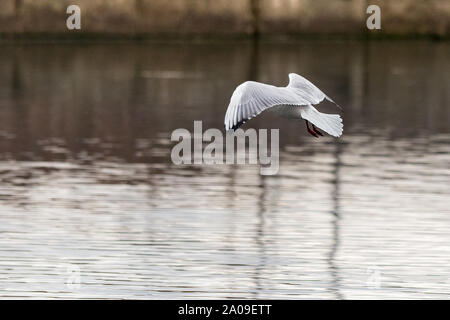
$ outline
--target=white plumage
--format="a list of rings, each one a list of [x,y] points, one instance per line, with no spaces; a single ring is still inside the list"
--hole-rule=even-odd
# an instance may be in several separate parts
[[[268,110],[286,118],[295,119],[306,119],[308,130],[313,135],[318,136],[314,133],[322,134],[315,129],[316,126],[331,135],[337,137],[341,136],[343,129],[343,125],[341,117],[337,114],[328,114],[322,113],[313,107],[325,99],[335,103],[335,102],[309,81],[303,77],[294,73],[289,73],[289,84],[285,87],[279,87],[252,81],[245,82],[238,86],[233,93],[225,117],[225,130],[235,130],[244,123],[264,111]],[[312,123],[313,127],[312,133],[309,128],[308,122]]]

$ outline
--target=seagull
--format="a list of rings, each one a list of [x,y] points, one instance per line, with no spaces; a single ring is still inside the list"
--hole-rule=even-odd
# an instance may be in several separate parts
[[[319,112],[313,105],[317,105],[325,99],[333,103],[340,108],[336,103],[313,84],[305,78],[295,73],[289,73],[289,84],[285,87],[278,87],[271,85],[253,81],[247,81],[239,85],[233,93],[226,113],[224,122],[226,131],[234,131],[247,121],[258,115],[263,111],[268,110],[280,116],[290,119],[304,119],[306,123],[306,127],[308,132],[315,137],[324,136],[317,128],[322,130],[332,136],[337,137],[342,136],[343,128],[342,118],[337,114],[327,114]]]

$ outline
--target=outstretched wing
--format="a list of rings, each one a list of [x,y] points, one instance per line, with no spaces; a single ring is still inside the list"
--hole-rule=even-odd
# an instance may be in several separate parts
[[[289,83],[287,87],[293,89],[300,96],[310,102],[308,103],[313,105],[318,104],[325,99],[333,103],[337,106],[342,109],[339,105],[338,105],[329,97],[307,79],[299,75],[294,73],[289,73]]]
[[[325,98],[334,103],[334,102],[319,89],[306,79],[294,73],[289,74],[290,81],[287,87],[279,87],[252,81],[245,82],[237,87],[233,93],[226,113],[224,122],[226,130],[235,130],[244,123],[269,108],[280,105],[287,105],[304,106],[318,104]]]
[[[308,102],[299,100],[299,98],[293,91],[286,87],[277,87],[270,85],[251,81],[247,81],[237,87],[233,93],[224,120],[226,130],[234,130],[247,121],[269,108],[278,105],[297,105],[308,104]]]

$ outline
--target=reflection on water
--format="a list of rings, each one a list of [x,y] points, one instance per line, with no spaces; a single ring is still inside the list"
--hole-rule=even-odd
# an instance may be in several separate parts
[[[132,45],[3,46],[0,52],[0,273],[0,297],[63,298],[395,298],[448,298],[450,294],[450,81],[449,43],[408,42],[342,43],[304,42],[296,44]],[[343,139],[309,137],[303,125],[266,114],[248,123],[244,127],[280,128],[280,170],[277,176],[261,176],[257,166],[174,166],[170,160],[170,133],[177,128],[193,129],[193,120],[203,120],[203,128],[222,127],[225,110],[235,85],[248,79],[283,85],[289,72],[298,72],[316,83],[345,108]]]

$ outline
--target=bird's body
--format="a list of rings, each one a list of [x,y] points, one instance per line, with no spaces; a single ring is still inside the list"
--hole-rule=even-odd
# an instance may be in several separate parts
[[[302,116],[301,115],[300,109],[303,107],[299,106],[283,105],[280,105],[269,108],[267,111],[287,119],[298,119]]]
[[[292,72],[289,76],[290,81],[287,87],[279,87],[252,81],[247,81],[238,86],[233,93],[225,117],[225,126],[226,130],[235,130],[244,123],[264,111],[267,110],[285,118],[292,119],[302,119],[306,120],[308,132],[317,137],[322,134],[316,129],[316,126],[331,135],[337,137],[341,136],[343,129],[342,118],[337,114],[329,114],[321,113],[313,107],[325,99],[335,103],[319,89],[306,79]],[[312,129],[309,128],[309,123],[312,123]]]

